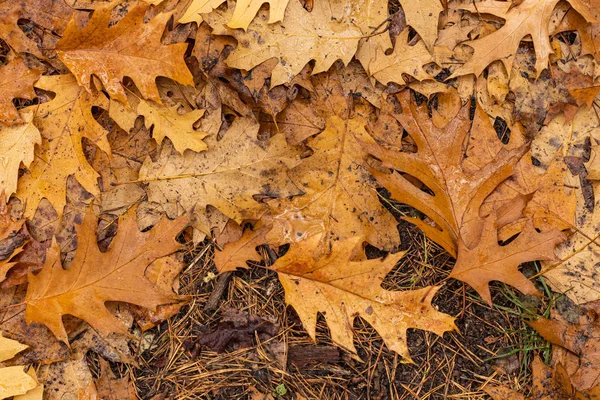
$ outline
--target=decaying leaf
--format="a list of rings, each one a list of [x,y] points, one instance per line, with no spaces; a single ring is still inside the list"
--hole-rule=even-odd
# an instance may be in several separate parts
[[[529,400],[595,400],[600,398],[600,386],[591,390],[579,391],[573,387],[565,367],[558,363],[553,369],[545,364],[537,355],[533,361],[532,365],[533,383],[533,389]],[[490,386],[485,386],[484,391],[491,396],[493,400],[526,400],[525,396],[521,394],[503,386]]]
[[[130,382],[129,377],[118,378],[115,376],[108,363],[102,359],[100,359],[101,376],[95,382],[99,398],[109,400],[133,400],[137,399],[132,382]]]
[[[71,20],[56,48],[58,56],[74,75],[78,83],[90,91],[92,90],[92,75],[97,77],[111,97],[126,104],[127,98],[122,83],[125,77],[131,78],[144,98],[161,103],[155,80],[157,76],[164,76],[186,85],[193,85],[193,78],[183,60],[187,44],[181,43],[166,46],[161,43],[163,28],[173,13],[161,13],[146,23],[142,22],[148,6],[142,2],[137,4],[114,26],[109,27],[113,4],[95,10],[89,22],[83,29],[79,29],[75,20]]]
[[[349,238],[334,243],[330,254],[315,262],[313,254],[320,240],[319,236],[314,236],[297,244],[293,244],[285,255],[277,260],[271,268],[277,272],[286,293],[286,303],[295,309],[309,335],[315,340],[316,330],[317,314],[322,313],[325,317],[334,342],[355,354],[356,350],[353,343],[352,327],[354,319],[358,316],[364,319],[376,329],[388,347],[403,357],[407,362],[411,360],[406,341],[406,331],[410,328],[426,330],[441,335],[455,329],[454,318],[435,310],[431,302],[439,287],[428,287],[414,291],[395,292],[384,290],[380,285],[386,275],[402,257],[404,253],[389,255],[384,259],[376,259],[356,262],[350,261],[355,248],[361,241],[360,237]]]
[[[62,315],[69,314],[82,319],[104,334],[115,332],[127,333],[127,329],[105,307],[106,301],[120,301],[151,308],[177,301],[177,297],[171,293],[160,290],[145,277],[144,273],[149,264],[159,258],[170,254],[178,250],[180,246],[174,239],[188,222],[187,217],[182,217],[175,221],[162,220],[149,232],[139,232],[134,213],[130,212],[121,219],[118,232],[106,254],[100,252],[97,246],[95,217],[92,211],[88,211],[82,224],[77,226],[78,240],[78,247],[69,270],[63,270],[60,259],[60,251],[55,241],[48,251],[45,265],[37,276],[30,274],[26,300],[26,318],[28,323],[39,322],[44,324],[63,342],[67,343],[67,336],[62,320]]]
[[[63,0],[17,0],[15,1],[5,1],[0,3],[0,37],[15,51],[19,53],[31,53],[38,57],[43,57],[37,43],[28,37],[26,33],[18,26],[18,22],[22,20],[30,20],[48,31],[58,35],[63,33],[74,10]]]
[[[253,261],[258,262],[262,261],[262,257],[256,252],[255,248],[260,245],[267,243],[266,235],[272,227],[266,225],[253,230],[246,230],[240,239],[234,242],[228,243],[225,245],[222,251],[216,250],[214,260],[216,268],[220,273],[228,271],[234,271],[239,268],[247,268],[246,261]]]
[[[334,62],[340,59],[347,65],[357,50],[358,44],[362,36],[360,29],[350,21],[334,21],[332,13],[326,2],[315,2],[312,12],[306,11],[298,1],[291,1],[285,12],[284,23],[280,22],[268,25],[266,12],[260,11],[256,19],[251,23],[246,31],[227,28],[225,23],[230,19],[231,11],[223,12],[216,10],[204,18],[213,29],[213,34],[234,36],[239,44],[226,60],[227,65],[233,68],[249,70],[273,57],[279,58],[279,62],[272,71],[271,80],[271,87],[289,82],[312,60],[316,60],[312,73],[314,74],[328,70]]]
[[[327,121],[327,126],[323,132],[307,141],[307,145],[312,149],[313,155],[302,160],[300,164],[289,172],[290,179],[305,193],[290,200],[274,200],[269,203],[273,217],[273,230],[268,234],[271,240],[280,244],[299,241],[311,236],[317,235],[321,237],[320,250],[313,255],[317,257],[329,253],[333,242],[356,236],[360,236],[374,246],[388,250],[399,244],[399,236],[396,228],[397,222],[379,201],[376,183],[373,179],[366,163],[368,155],[364,148],[363,143],[378,149],[382,148],[366,130],[367,121],[359,115],[351,119],[332,117]]]
[[[595,390],[597,396],[600,396],[600,340],[598,337],[598,332],[600,328],[600,322],[596,313],[599,310],[597,304],[591,303],[587,315],[580,319],[580,323],[573,324],[562,320],[540,318],[528,323],[541,334],[544,339],[555,345],[560,346],[566,349],[579,357],[579,366],[570,377],[571,382],[577,390],[585,391],[590,390]]]
[[[197,218],[193,225],[209,236],[212,228],[207,218],[206,206],[212,205],[225,215],[239,223],[243,221],[260,219],[267,209],[266,205],[259,200],[291,196],[300,192],[287,176],[287,170],[298,163],[298,149],[285,145],[285,139],[279,134],[268,140],[261,140],[257,137],[259,126],[256,122],[248,118],[238,117],[221,140],[211,137],[207,139],[208,150],[201,153],[186,152],[183,156],[166,144],[156,162],[148,158],[140,171],[140,180],[148,183],[148,194],[149,200],[163,205],[169,216],[174,217],[185,211],[194,211]]]

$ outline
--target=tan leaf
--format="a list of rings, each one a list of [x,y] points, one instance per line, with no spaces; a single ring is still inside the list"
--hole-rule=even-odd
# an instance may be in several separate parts
[[[527,323],[539,332],[543,338],[556,346],[562,347],[580,358],[575,370],[571,372],[570,380],[576,389],[582,391],[595,391],[598,396],[600,389],[600,369],[598,361],[600,357],[600,343],[598,336],[599,323],[597,314],[598,308],[596,303],[590,303],[588,307],[583,309],[586,311],[580,319],[579,323],[569,323],[563,320],[540,318],[534,321]]]
[[[106,107],[107,99],[102,95],[92,95],[79,87],[73,75],[58,75],[54,76],[43,76],[36,84],[37,88],[54,92],[57,96],[50,101],[27,109],[35,112],[34,125],[41,131],[42,143],[37,150],[36,157],[24,175],[18,179],[17,196],[27,203],[25,217],[32,217],[41,198],[47,198],[61,216],[66,202],[66,184],[68,176],[73,175],[88,192],[94,195],[99,193],[97,181],[98,173],[87,163],[82,146],[82,137],[88,139],[107,154],[111,153],[110,146],[106,138],[106,131],[97,123],[92,114],[92,106]]]
[[[134,96],[128,96],[128,105],[126,105],[114,100],[110,101],[109,115],[123,130],[130,131],[134,127],[136,118],[140,115],[144,116],[145,123],[149,129],[152,127],[152,136],[160,145],[166,136],[171,140],[175,149],[182,154],[187,149],[197,152],[206,150],[207,146],[202,140],[206,135],[206,133],[195,130],[193,126],[204,114],[204,110],[196,110],[183,114],[178,113],[179,106],[166,107],[153,102],[134,98]]]
[[[413,46],[408,46],[408,40],[409,30],[405,29],[397,38],[393,53],[389,55],[385,54],[384,49],[379,48],[374,59],[372,59],[369,65],[369,73],[385,86],[392,81],[401,85],[407,84],[401,74],[407,74],[412,76],[419,81],[432,78],[423,68],[425,64],[433,62],[433,58],[425,46],[424,42],[420,41]]]
[[[269,233],[268,238],[278,244],[294,242],[316,235],[321,236],[322,242],[314,257],[327,254],[335,241],[357,236],[361,236],[372,245],[389,251],[399,244],[400,239],[396,228],[397,222],[379,201],[376,183],[369,172],[366,160],[368,155],[361,144],[366,143],[374,147],[380,147],[365,128],[367,121],[359,116],[347,120],[333,115],[327,122],[327,126],[323,132],[307,141],[307,145],[313,150],[313,155],[304,159],[300,164],[289,172],[290,179],[305,193],[290,200],[274,200],[269,203],[273,217],[273,230]]]
[[[146,23],[142,23],[148,5],[141,2],[135,5],[116,25],[109,27],[111,16],[112,4],[97,9],[86,26],[80,30],[75,21],[71,20],[56,48],[59,57],[75,76],[79,84],[88,90],[92,89],[92,74],[99,79],[110,96],[126,104],[127,99],[122,83],[125,77],[131,78],[144,98],[161,103],[155,80],[157,76],[164,76],[186,85],[193,85],[193,79],[183,59],[188,44],[180,43],[166,46],[161,43],[161,37],[165,26],[172,13],[161,13]]]
[[[227,26],[233,29],[238,28],[247,29],[250,24],[263,4],[269,4],[269,18],[268,23],[271,24],[283,20],[285,11],[289,0],[238,0],[235,4],[234,10],[230,20],[227,22]],[[193,0],[188,7],[183,16],[179,19],[179,23],[197,22],[200,24],[203,20],[201,14],[207,14],[221,5],[226,0]]]
[[[19,114],[12,102],[14,98],[19,98],[31,100],[37,97],[32,85],[38,80],[41,75],[41,71],[28,68],[25,64],[22,58],[15,58],[7,64],[0,67],[0,89],[3,95],[0,101],[0,122],[6,125],[21,124],[26,123]]]
[[[0,191],[9,197],[17,191],[17,182],[19,170],[22,163],[26,168],[30,166],[34,159],[34,146],[41,144],[41,136],[39,131],[33,124],[35,110],[29,109],[20,113],[21,125],[5,126],[0,126]]]
[[[0,399],[3,399],[18,395],[22,395],[35,388],[38,384],[36,380],[25,372],[23,366],[13,366],[9,367],[0,368]],[[6,361],[12,358],[17,354],[28,347],[16,341],[4,338],[0,331],[0,362]]]
[[[92,375],[85,358],[78,358],[42,366],[39,372],[39,379],[44,383],[46,390],[45,400],[61,400],[73,398],[80,400],[95,400],[99,398]]]
[[[440,1],[440,0],[404,0],[400,2],[406,17],[406,21],[422,38],[427,48],[431,50],[438,36],[438,21],[440,13],[444,10]]]
[[[208,150],[201,153],[186,152],[182,155],[178,153],[169,145],[163,145],[162,151],[155,163],[148,158],[140,171],[140,180],[149,184],[147,189],[149,201],[161,204],[170,216],[175,217],[185,210],[194,211],[197,219],[193,225],[209,236],[212,228],[208,224],[206,206],[212,205],[225,215],[239,223],[245,220],[260,219],[267,209],[266,205],[256,199],[285,197],[299,193],[298,188],[287,178],[287,170],[298,163],[299,149],[285,145],[285,139],[279,134],[268,140],[257,139],[259,124],[249,118],[238,117],[220,141],[213,137],[207,139]]]
[[[252,22],[246,31],[229,29],[225,26],[231,12],[214,11],[206,16],[206,20],[213,29],[213,34],[234,36],[237,40],[238,46],[225,61],[232,68],[249,70],[273,57],[279,58],[279,62],[272,72],[271,87],[289,82],[312,60],[316,60],[312,73],[314,74],[328,70],[334,62],[340,59],[347,65],[356,52],[362,33],[351,21],[332,21],[332,12],[325,2],[315,2],[312,12],[306,11],[298,1],[291,1],[285,12],[285,23],[267,24],[265,11],[260,11],[257,18]]]
[[[320,240],[319,236],[314,236],[297,244],[293,244],[285,255],[277,260],[271,268],[276,271],[285,290],[286,304],[293,306],[311,338],[315,339],[316,333],[317,314],[321,313],[325,316],[334,342],[355,354],[352,329],[354,319],[359,316],[366,320],[381,336],[386,345],[401,356],[407,361],[411,361],[406,340],[406,331],[410,328],[427,330],[442,336],[445,332],[455,330],[454,318],[437,311],[431,304],[432,298],[440,287],[428,287],[414,291],[396,292],[388,291],[381,288],[381,283],[388,272],[393,268],[404,253],[393,254],[384,259],[375,259],[356,262],[350,261],[353,251],[362,239],[358,237],[343,240],[334,243],[330,254],[315,262],[313,253]]]
[[[78,238],[78,247],[69,270],[63,270],[60,259],[60,250],[55,242],[48,251],[45,265],[37,276],[29,275],[29,284],[25,301],[27,305],[25,316],[28,323],[36,321],[45,324],[63,342],[67,343],[67,336],[62,320],[62,315],[69,314],[82,319],[104,334],[115,332],[127,333],[127,329],[105,307],[106,301],[120,301],[134,304],[153,309],[159,305],[177,301],[177,297],[171,293],[160,290],[145,277],[144,273],[149,264],[158,258],[168,255],[178,250],[180,246],[174,239],[188,222],[187,218],[183,217],[175,221],[162,220],[151,230],[143,233],[138,231],[134,210],[121,219],[118,232],[106,253],[101,253],[96,244],[96,219],[93,212],[89,209],[82,224],[76,227]]]

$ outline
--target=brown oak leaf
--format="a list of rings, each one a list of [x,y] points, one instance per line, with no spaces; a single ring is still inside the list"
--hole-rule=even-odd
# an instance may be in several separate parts
[[[134,209],[121,218],[118,231],[107,252],[103,254],[98,248],[96,234],[96,217],[90,208],[81,224],[76,227],[78,239],[78,247],[69,270],[63,269],[60,257],[60,250],[55,241],[48,251],[45,264],[38,275],[30,274],[25,302],[27,306],[25,313],[27,323],[38,322],[45,324],[60,340],[67,343],[67,335],[61,316],[68,314],[82,319],[105,335],[114,332],[127,333],[127,328],[106,309],[105,303],[117,301],[126,302],[153,309],[160,305],[176,302],[179,298],[172,293],[159,289],[145,277],[145,269],[155,260],[173,253],[182,246],[174,239],[189,221],[186,216],[173,221],[162,218],[151,231],[143,232],[138,231]]]

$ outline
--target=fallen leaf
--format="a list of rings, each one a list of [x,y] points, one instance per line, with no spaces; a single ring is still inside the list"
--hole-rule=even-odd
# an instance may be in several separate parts
[[[100,399],[105,400],[126,400],[128,399],[133,400],[137,399],[132,381],[130,382],[129,377],[117,378],[111,369],[109,363],[100,358],[100,366],[101,374],[100,378],[95,381],[97,392]]]
[[[94,381],[85,358],[80,358],[51,364],[42,366],[38,374],[39,378],[44,384],[46,390],[44,400],[63,400],[73,398],[80,400],[93,400],[98,399],[98,393],[95,386]]]
[[[379,48],[374,58],[370,60],[369,69],[370,74],[383,84],[386,85],[392,82],[402,85],[407,84],[402,75],[410,75],[420,81],[433,78],[422,68],[426,64],[434,61],[422,40],[411,46],[408,44],[409,30],[405,29],[396,39],[393,53],[389,55],[385,54],[384,49]]]
[[[285,290],[286,303],[295,309],[310,337],[315,341],[316,333],[317,313],[325,316],[332,338],[335,343],[356,355],[353,339],[352,325],[355,318],[359,316],[367,321],[381,336],[387,347],[402,356],[405,361],[411,361],[406,340],[406,332],[408,328],[427,330],[441,336],[446,332],[456,329],[453,318],[437,311],[431,304],[432,299],[440,287],[429,287],[411,291],[398,292],[383,290],[380,285],[387,274],[403,256],[403,252],[389,255],[384,259],[375,259],[363,261],[349,261],[361,238],[356,237],[334,242],[331,253],[315,262],[313,254],[320,240],[319,236],[314,236],[289,247],[289,251],[270,268],[278,273],[279,279]]]
[[[226,243],[222,251],[218,250],[215,251],[214,262],[217,269],[220,273],[228,271],[234,271],[238,268],[247,268],[246,261],[253,261],[258,262],[262,261],[262,257],[255,250],[257,246],[267,243],[266,235],[272,227],[266,225],[253,230],[246,230],[240,239],[234,242]]]
[[[93,95],[80,88],[72,75],[58,75],[56,76],[43,76],[36,84],[37,88],[55,93],[56,97],[48,102],[25,109],[30,112],[35,112],[33,123],[40,131],[42,136],[42,143],[37,149],[35,158],[27,170],[19,179],[17,187],[17,196],[26,203],[25,217],[29,218],[33,216],[38,205],[42,198],[48,198],[60,216],[66,203],[66,189],[67,179],[71,174],[91,195],[97,195],[99,191],[97,182],[98,174],[87,161],[82,146],[82,138],[88,139],[106,153],[110,155],[111,151],[104,128],[97,123],[92,114],[92,106],[106,107],[107,99],[101,94]]]
[[[238,47],[230,53],[226,61],[229,67],[249,70],[274,56],[280,61],[273,70],[271,77],[271,87],[290,82],[304,67],[310,60],[316,60],[312,73],[314,74],[328,70],[334,62],[340,59],[347,65],[354,55],[362,36],[360,29],[350,21],[339,22],[332,19],[332,12],[325,2],[316,2],[312,12],[306,11],[298,1],[291,1],[285,12],[285,23],[279,22],[272,24],[267,23],[266,12],[260,11],[257,18],[251,23],[246,31],[229,29],[225,26],[231,15],[230,10],[223,12],[217,10],[205,16],[207,22],[213,29],[213,34],[233,36],[238,40]]]
[[[7,1],[0,3],[0,36],[16,53],[31,53],[37,57],[44,58],[36,42],[28,37],[26,33],[18,26],[18,22],[22,20],[28,20],[32,21],[36,24],[49,32],[53,32],[59,36],[63,33],[74,10],[63,0],[18,0],[14,1]]]
[[[257,139],[259,124],[249,118],[237,117],[221,140],[211,136],[207,140],[208,150],[201,153],[186,152],[182,155],[178,153],[169,145],[164,145],[156,163],[147,158],[140,172],[140,181],[148,183],[147,193],[149,201],[162,204],[169,216],[175,217],[183,211],[194,212],[197,219],[193,225],[209,236],[212,228],[208,222],[206,207],[212,205],[225,215],[239,223],[245,220],[258,220],[267,210],[267,206],[256,199],[286,197],[300,192],[287,176],[287,170],[298,163],[298,149],[286,146],[284,138],[279,134],[268,140]]]
[[[35,389],[38,384],[36,380],[25,372],[23,366],[13,366],[0,368],[0,399],[3,399],[18,395],[22,395],[31,390]],[[12,358],[17,354],[28,347],[16,341],[4,338],[0,331],[0,362],[8,360]]]
[[[120,301],[135,304],[149,308],[177,301],[177,297],[171,293],[160,290],[145,277],[144,273],[148,265],[158,258],[168,255],[178,250],[180,246],[175,240],[176,236],[189,221],[185,216],[175,221],[162,220],[149,232],[139,232],[133,211],[121,219],[118,231],[107,253],[102,253],[98,250],[96,242],[96,219],[92,211],[88,211],[82,224],[76,227],[78,238],[78,247],[70,269],[63,270],[60,260],[60,250],[55,242],[48,252],[45,265],[37,276],[30,274],[25,302],[27,306],[25,314],[28,323],[39,322],[44,324],[62,341],[67,343],[67,335],[62,320],[62,315],[69,314],[82,319],[105,335],[111,332],[127,333],[127,328],[104,307],[106,301]]]
[[[188,44],[180,43],[167,46],[160,43],[164,28],[172,13],[160,13],[145,24],[143,20],[148,5],[142,2],[137,4],[114,26],[109,27],[113,5],[111,4],[95,10],[89,22],[83,29],[79,29],[75,20],[71,20],[56,48],[58,56],[74,75],[78,83],[89,91],[93,90],[91,75],[98,77],[110,97],[124,103],[128,102],[122,82],[125,77],[131,78],[144,98],[161,103],[155,80],[157,76],[167,77],[185,85],[193,85],[193,78],[184,62],[184,54]]]
[[[300,164],[289,172],[290,179],[305,193],[292,199],[274,200],[269,203],[273,220],[273,229],[268,236],[270,240],[278,244],[297,242],[315,235],[320,236],[322,241],[314,256],[319,257],[330,252],[333,242],[360,235],[373,246],[389,251],[399,244],[400,239],[396,228],[397,222],[379,201],[377,186],[370,173],[366,162],[368,154],[363,147],[363,143],[377,148],[381,147],[365,128],[368,121],[358,115],[348,120],[335,116],[330,118],[324,131],[315,137],[308,140],[307,145],[313,150],[313,155],[302,160]]]
[[[9,126],[0,126],[0,161],[0,192],[4,193],[9,197],[17,191],[17,182],[19,170],[22,163],[26,168],[30,166],[34,159],[34,146],[41,144],[41,136],[39,131],[33,123],[34,115],[34,110],[30,109],[21,113],[17,113],[22,124]]]
[[[533,386],[532,393],[528,400],[592,400],[600,398],[600,386],[587,391],[579,391],[573,388],[568,373],[562,365],[558,364],[553,368],[546,366],[539,356],[535,356],[532,364]],[[521,400],[526,400],[525,396],[506,387],[489,385],[483,388],[486,393],[491,396],[493,400],[504,400],[508,399]]]
[[[487,66],[498,59],[503,62],[508,72],[512,68],[509,59],[516,53],[521,41],[526,35],[531,35],[535,47],[536,63],[535,61],[536,78],[540,75],[543,70],[548,67],[548,58],[552,51],[549,40],[548,23],[554,9],[559,0],[525,0],[518,5],[509,10],[505,16],[506,21],[505,25],[496,31],[482,38],[462,43],[474,48],[474,52],[471,58],[453,73],[453,77],[461,75],[472,74],[479,76]]]
[[[33,89],[33,84],[38,80],[41,75],[41,71],[34,69],[30,69],[24,62],[22,58],[15,58],[7,64],[0,67],[0,86],[3,96],[0,100],[0,122],[6,125],[22,124],[27,123],[21,117],[12,102],[16,98],[31,100],[35,98],[36,94]]]
[[[235,3],[235,7],[231,17],[227,24],[231,29],[240,28],[246,30],[263,4],[269,4],[269,18],[268,23],[271,24],[283,20],[285,11],[289,0],[239,0]],[[183,23],[196,22],[200,23],[203,21],[201,14],[206,14],[219,7],[226,0],[193,0],[189,5],[184,14],[179,20],[179,23]]]
[[[519,271],[520,264],[531,261],[542,260],[558,260],[553,250],[558,244],[566,240],[566,235],[555,229],[545,232],[537,232],[534,227],[532,219],[528,221],[519,236],[508,244],[502,246],[498,244],[497,226],[495,222],[495,216],[486,218],[482,234],[477,245],[470,249],[461,240],[458,250],[457,261],[449,276],[467,283],[477,291],[488,304],[492,304],[489,283],[494,280],[509,284],[525,294],[540,295],[532,282]]]
[[[475,112],[473,124],[468,117],[468,107],[463,106],[455,118],[442,128],[436,127],[430,119],[425,105],[417,106],[410,101],[410,94],[405,91],[398,96],[403,109],[402,113],[394,115],[416,144],[417,153],[392,151],[379,146],[364,143],[365,150],[382,161],[385,166],[416,178],[432,191],[433,195],[427,193],[397,172],[389,174],[372,169],[373,174],[381,184],[391,192],[393,198],[410,205],[421,211],[435,222],[434,226],[418,218],[404,217],[404,219],[416,225],[433,240],[439,244],[451,254],[456,256],[460,236],[467,247],[472,247],[479,239],[482,224],[479,213],[481,205],[487,196],[503,181],[513,173],[513,167],[522,156],[523,148],[509,149],[501,148],[486,165],[476,171],[470,171],[463,166],[465,155],[464,148],[466,140],[472,127],[493,130],[486,114],[479,107]]]
[[[599,365],[600,355],[600,341],[598,337],[600,326],[596,312],[598,311],[597,305],[592,302],[588,310],[588,315],[580,319],[580,322],[573,324],[562,320],[538,318],[534,321],[528,322],[529,325],[539,332],[544,339],[555,345],[565,348],[579,357],[579,366],[575,372],[571,375],[570,379],[576,389],[583,391],[593,389],[600,391],[600,369]]]
[[[166,136],[169,138],[178,152],[182,153],[187,149],[197,152],[203,151],[207,149],[206,145],[202,140],[206,135],[206,133],[194,130],[194,125],[204,114],[204,110],[196,110],[183,114],[178,113],[179,106],[166,107],[152,102],[134,98],[134,96],[128,96],[128,106],[114,100],[110,100],[109,113],[110,117],[123,129],[129,132],[134,128],[136,119],[139,115],[143,116],[148,129],[152,129],[152,136],[160,145]]]

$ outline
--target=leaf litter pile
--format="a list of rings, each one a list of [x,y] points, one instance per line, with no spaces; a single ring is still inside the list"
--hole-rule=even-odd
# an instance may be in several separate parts
[[[148,0],[142,1],[4,0],[0,8],[0,398],[31,399],[555,399],[600,399],[600,206],[595,206],[600,176],[600,0],[510,0],[506,1],[394,0]]]

